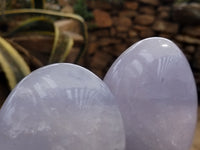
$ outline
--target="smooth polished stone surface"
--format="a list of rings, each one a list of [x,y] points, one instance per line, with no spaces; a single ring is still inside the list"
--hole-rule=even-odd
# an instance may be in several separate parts
[[[157,37],[153,37],[140,41],[129,48],[116,60],[107,73],[104,80],[116,97],[124,122],[126,137],[126,150],[189,150],[193,136],[197,115],[197,98],[195,82],[189,65],[185,57],[178,47],[172,42],[166,39]]]
[[[124,150],[125,142],[125,137],[122,119],[118,108],[114,103],[114,98],[110,91],[103,81],[89,71],[77,65],[67,64],[62,63],[52,65],[36,70],[20,82],[7,99],[0,112],[0,149],[3,150]]]

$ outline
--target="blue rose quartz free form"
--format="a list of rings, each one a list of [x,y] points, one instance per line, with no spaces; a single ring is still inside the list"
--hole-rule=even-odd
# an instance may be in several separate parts
[[[122,119],[119,110],[115,103],[114,98],[109,89],[99,78],[89,71],[77,65],[60,63],[44,67],[33,72],[19,83],[9,96],[0,111],[0,149],[3,150],[124,150],[125,144],[125,137]]]
[[[197,116],[197,98],[195,82],[189,65],[185,57],[178,47],[172,42],[166,39],[157,37],[152,37],[140,41],[129,48],[116,60],[107,73],[104,80],[116,98],[121,112],[125,127],[126,141],[126,150],[189,150],[192,142]]]

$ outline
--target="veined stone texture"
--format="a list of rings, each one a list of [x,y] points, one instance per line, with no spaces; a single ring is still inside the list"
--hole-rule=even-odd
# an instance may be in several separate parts
[[[54,64],[37,70],[33,72],[19,83],[9,96],[0,111],[0,146],[2,150],[103,150],[124,150],[125,142],[123,123],[117,106],[115,105],[114,98],[109,89],[99,78],[89,71],[77,65],[60,63],[62,64]]]
[[[197,96],[195,82],[189,65],[185,57],[178,47],[172,42],[164,38],[152,37],[153,38],[148,38],[138,42],[129,48],[121,55],[118,58],[111,67],[105,76],[104,80],[111,90],[116,98],[121,112],[125,127],[126,141],[126,150],[189,150],[193,137],[197,115]]]

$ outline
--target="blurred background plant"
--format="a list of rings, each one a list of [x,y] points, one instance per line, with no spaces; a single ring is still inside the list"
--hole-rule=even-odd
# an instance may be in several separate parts
[[[50,10],[45,9],[45,5],[47,2],[56,3],[56,1],[32,0],[0,0],[1,5],[0,24],[0,66],[1,64],[0,73],[0,90],[1,104],[8,94],[9,90],[13,89],[18,82],[25,76],[35,69],[51,63],[61,62],[65,62],[78,63],[83,55],[87,48],[88,33],[87,32],[87,26],[83,18],[79,15],[71,13],[65,13],[60,11]],[[85,14],[86,18],[89,16],[85,5],[81,10],[85,10]],[[80,1],[79,6],[80,8],[80,3],[85,4]]]
[[[93,19],[94,16],[93,15],[88,9],[86,4],[85,0],[78,0],[74,3],[74,7],[72,8],[74,8],[74,12],[79,15],[83,17],[85,20],[89,20]]]

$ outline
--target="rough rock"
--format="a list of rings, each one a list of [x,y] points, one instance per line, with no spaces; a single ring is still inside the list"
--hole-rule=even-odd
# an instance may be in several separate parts
[[[115,38],[111,38],[107,37],[108,38],[104,37],[106,38],[102,38],[97,41],[99,41],[99,45],[102,46],[107,46],[112,44],[116,44],[122,42],[120,40]]]
[[[132,30],[131,29],[128,33],[129,37],[132,37],[130,38],[138,36],[138,33],[136,31]]]
[[[154,5],[155,6],[159,5],[159,0],[138,0],[141,2],[145,4]]]
[[[74,63],[74,62],[76,59],[80,51],[80,48],[76,47],[72,48],[69,54],[66,59],[66,62],[73,63]]]
[[[158,20],[154,23],[153,28],[156,32],[157,31],[169,33],[173,33],[176,34],[178,30],[178,24],[164,21],[160,20]]]
[[[92,34],[94,33],[90,34],[89,38],[90,42],[92,42],[97,41],[98,37],[94,34]]]
[[[68,13],[73,13],[74,11],[73,7],[69,5],[65,5],[62,9],[61,12]]]
[[[200,26],[187,26],[183,28],[183,33],[193,36],[198,37],[200,37]]]
[[[94,34],[98,37],[103,37],[111,35],[110,34],[109,30],[105,29],[101,29],[103,30],[98,30],[94,31]]]
[[[117,36],[118,38],[123,39],[127,39],[128,37],[128,36],[127,32],[120,32],[122,33],[118,33]]]
[[[171,10],[169,6],[159,6],[158,8],[158,12],[166,11],[169,12]]]
[[[136,25],[132,28],[138,31],[143,31],[148,29],[148,27],[144,26]]]
[[[163,11],[159,13],[158,18],[161,19],[166,19],[170,18],[170,16],[169,12],[165,11]]]
[[[136,16],[136,17],[134,21],[136,24],[145,25],[150,25],[154,22],[155,18],[154,16],[148,15],[140,15]]]
[[[58,0],[58,4],[61,6],[64,6],[69,4],[69,0]]]
[[[21,46],[29,51],[30,55],[32,55],[42,62],[42,64],[46,64],[47,61],[48,63],[49,56],[51,52],[52,48],[52,44],[54,40],[53,37],[47,36],[35,35],[31,34],[33,35],[20,36],[12,38],[13,41],[21,45]]]
[[[93,11],[95,22],[96,25],[101,28],[110,27],[112,26],[112,20],[110,14],[105,11],[98,9],[96,9]]]
[[[110,34],[111,36],[115,36],[116,34],[116,30],[113,26],[110,30]]]
[[[160,37],[162,37],[166,38],[171,39],[172,35],[164,33],[159,34]]]
[[[200,24],[200,4],[198,3],[192,3],[190,4],[185,3],[178,5],[174,5],[172,15],[173,15],[173,19],[178,22],[182,24],[191,24],[193,25]]]
[[[192,66],[196,69],[200,69],[200,46],[195,53],[193,63],[192,61]]]
[[[62,31],[68,31],[77,33],[81,33],[80,25],[79,22],[71,19],[68,20],[66,19],[62,20],[59,20],[55,22],[55,25]]]
[[[153,6],[142,6],[141,8],[140,6],[140,10],[139,8],[140,13],[145,14],[154,15],[155,13],[155,8],[154,10]]]
[[[125,11],[120,11],[119,14],[120,17],[127,17],[132,18],[136,16],[137,16],[138,13],[136,11],[130,10],[123,10]]]
[[[128,30],[130,29],[125,26],[117,26],[116,29],[117,32],[120,32],[117,34],[120,34],[122,32],[128,32]],[[119,37],[119,36],[118,35],[118,37]]]
[[[119,56],[120,55],[127,49],[127,45],[125,44],[123,44],[119,43],[121,44],[116,44],[113,49],[113,53],[115,56]]]
[[[116,30],[119,32],[128,32],[129,28],[133,25],[132,24],[131,18],[130,20],[128,17],[121,17],[116,20],[115,18],[115,22]]]
[[[191,45],[185,47],[185,51],[190,54],[193,54],[195,51],[195,46]]]
[[[91,42],[88,47],[87,53],[90,55],[95,53],[95,52],[98,48],[98,43],[96,42]]]
[[[21,36],[15,37],[12,38],[13,41],[19,44],[25,48],[29,50],[35,54],[38,55],[38,54],[41,55],[41,53],[46,53],[46,54],[50,53],[52,46],[53,41],[53,37],[47,36],[36,35],[32,34],[32,35]]]
[[[128,48],[129,47],[140,40],[140,38],[138,37],[132,37],[134,38],[129,38],[125,41],[127,41]]]
[[[87,4],[88,8],[92,8],[106,10],[111,10],[112,9],[112,5],[111,5],[107,2],[103,2],[103,3],[100,1],[95,1],[91,0],[93,1],[89,0],[90,1],[87,1],[88,6]]]
[[[174,38],[177,40],[181,42],[192,44],[196,44],[200,45],[200,39],[198,38],[191,37],[187,35],[178,35]]]
[[[81,44],[85,41],[84,40],[83,36],[79,34],[74,32],[64,31],[62,32],[66,35],[67,35],[73,39],[75,43],[80,44]]]
[[[130,27],[132,24],[132,22],[130,18],[126,17],[120,17],[116,19],[116,17],[114,21],[115,26],[119,26]]]
[[[103,53],[99,51],[97,51],[94,56],[96,56],[93,58],[96,58],[92,60],[91,63],[91,67],[94,67],[100,69],[104,69],[106,67],[107,63],[105,60],[110,60],[111,58],[112,57],[108,54]]]
[[[57,4],[47,3],[49,2],[45,3],[45,9],[53,10],[58,11],[60,11],[61,7],[61,6]]]
[[[146,30],[141,31],[139,35],[140,35],[141,38],[153,37],[155,35],[153,31],[154,30],[148,29]]]
[[[129,2],[125,2],[124,6],[125,4],[125,8],[133,10],[136,10],[138,7],[138,3],[137,2],[133,2],[127,1]]]

